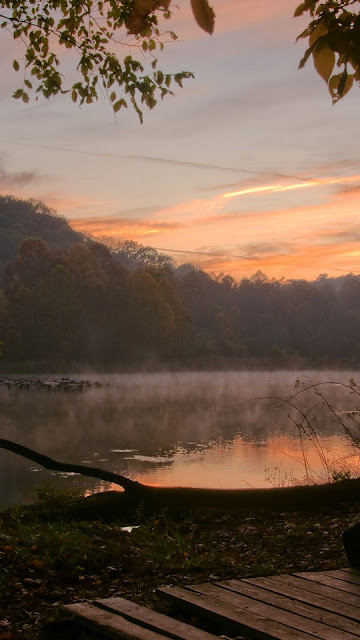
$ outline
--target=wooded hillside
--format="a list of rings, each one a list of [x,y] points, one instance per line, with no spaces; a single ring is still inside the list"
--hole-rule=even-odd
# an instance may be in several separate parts
[[[265,358],[280,362],[292,357],[324,361],[328,358],[360,362],[358,329],[360,322],[360,277],[351,274],[334,279],[322,274],[314,283],[303,280],[269,280],[261,271],[238,283],[230,276],[209,274],[190,264],[177,266],[171,258],[134,242],[125,242],[112,249],[74,232],[66,221],[40,203],[8,198],[0,198],[0,264],[5,265],[0,294],[0,339],[3,343],[3,360],[27,360],[57,363],[89,363],[109,365],[127,365],[154,361],[167,362],[174,359],[181,364],[193,359],[228,358],[240,362],[250,358]]]

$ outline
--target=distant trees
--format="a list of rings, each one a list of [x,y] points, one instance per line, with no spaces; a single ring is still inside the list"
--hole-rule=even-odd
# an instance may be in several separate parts
[[[238,283],[229,275],[211,275],[190,264],[177,266],[171,258],[134,242],[125,242],[112,249],[72,231],[66,222],[38,203],[24,202],[13,199],[0,199],[0,226],[9,236],[17,232],[18,250],[14,249],[0,282],[0,338],[3,342],[3,358],[8,360],[25,359],[66,363],[74,362],[110,365],[140,363],[150,359],[186,361],[190,358],[228,358],[242,360],[249,358],[272,358],[276,360],[299,355],[307,359],[346,358],[355,362],[360,361],[358,330],[360,323],[360,277],[351,274],[333,279],[323,274],[313,282],[302,280],[271,280],[260,271]],[[0,263],[5,261],[8,249],[0,243]],[[24,238],[27,228],[42,236]],[[50,236],[52,245],[48,244],[43,239]]]
[[[149,271],[140,268],[132,273],[116,262],[107,248],[97,244],[75,244],[66,251],[52,251],[41,239],[28,238],[21,243],[16,260],[8,265],[4,280],[4,287],[0,294],[0,327],[4,342],[4,355],[11,359],[24,359],[105,363],[138,362],[152,356],[164,358],[182,350],[188,337],[189,321],[180,299],[170,281],[161,272],[158,282]]]

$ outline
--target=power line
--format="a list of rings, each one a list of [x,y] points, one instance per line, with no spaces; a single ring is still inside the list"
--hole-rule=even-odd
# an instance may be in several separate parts
[[[244,255],[240,256],[239,255],[221,254],[214,252],[197,251],[189,250],[190,251],[183,250],[179,250],[157,247],[151,247],[157,251],[165,251],[171,253],[176,253],[196,255],[201,255],[208,256],[225,258],[246,259],[252,259]]]
[[[210,252],[189,250],[190,251],[182,250],[178,250],[166,248],[156,247],[151,247],[157,251],[161,251],[171,253],[175,253],[197,255],[201,255],[215,257],[233,259],[242,260],[257,261],[261,261],[261,258],[255,257],[251,258],[250,256],[242,255],[222,254],[214,252]],[[354,273],[355,275],[360,272],[356,272],[350,271],[346,269],[334,268],[329,267],[327,270],[330,271],[339,271],[345,273]],[[309,266],[314,268],[313,265],[307,265]]]
[[[314,178],[268,171],[254,170],[203,163],[170,159],[151,156],[127,154],[118,154],[90,151],[74,148],[49,145],[44,145],[23,141],[0,140],[0,144],[9,144],[47,150],[53,150],[68,153],[73,153],[93,157],[97,157],[158,163],[186,167],[213,170],[224,172],[240,173],[244,173],[252,175],[265,175],[293,179],[306,182],[314,180]]]

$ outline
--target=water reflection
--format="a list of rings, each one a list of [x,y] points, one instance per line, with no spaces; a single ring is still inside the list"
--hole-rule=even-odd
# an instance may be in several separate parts
[[[0,398],[2,421],[1,435],[59,460],[102,467],[149,484],[218,487],[228,488],[267,485],[267,476],[273,482],[280,482],[291,475],[300,479],[304,476],[303,452],[299,440],[297,427],[287,416],[288,410],[283,411],[269,401],[255,401],[256,397],[272,396],[281,397],[291,392],[295,379],[345,381],[357,375],[352,372],[240,372],[202,373],[191,372],[102,376],[110,385],[69,394],[57,391],[1,389]],[[90,491],[102,489],[105,484],[76,476],[59,477],[9,452],[0,451],[1,477],[0,503],[5,504],[32,499],[34,486],[55,480],[56,484],[81,486]],[[347,464],[358,467],[357,449],[352,449],[340,430],[325,416],[319,415],[317,422],[321,447],[333,461],[347,457]],[[356,406],[356,399],[345,395],[341,386],[331,386],[331,402],[340,410],[350,410]],[[320,460],[310,442],[303,444],[311,468],[320,475],[322,471]],[[305,406],[312,398],[301,399]]]

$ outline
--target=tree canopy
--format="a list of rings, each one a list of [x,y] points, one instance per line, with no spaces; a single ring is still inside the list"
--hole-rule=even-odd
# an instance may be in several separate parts
[[[141,108],[144,104],[151,109],[156,105],[158,98],[172,93],[171,87],[173,82],[181,86],[184,79],[194,76],[189,70],[167,75],[158,69],[157,52],[163,49],[165,43],[178,37],[171,31],[161,32],[159,25],[160,14],[166,19],[171,19],[170,0],[0,0],[0,11],[1,27],[9,31],[14,39],[23,42],[23,58],[13,60],[13,69],[23,73],[23,85],[14,92],[13,97],[27,103],[31,90],[48,98],[60,93],[69,93],[74,102],[90,104],[102,93],[109,99],[115,113],[130,103],[142,120]],[[200,27],[212,34],[214,26],[214,13],[207,0],[190,0],[194,16]],[[73,74],[76,80],[65,87],[63,68],[75,62],[76,73],[66,70],[67,82]],[[151,61],[151,72],[147,74],[141,61],[146,53]],[[65,49],[77,54],[66,57]]]
[[[184,79],[195,77],[191,71],[165,73],[158,68],[157,55],[169,41],[178,39],[174,31],[161,28],[161,18],[171,20],[171,0],[0,0],[0,23],[2,28],[10,32],[13,38],[23,43],[23,56],[13,61],[13,70],[22,72],[22,85],[13,94],[14,98],[29,102],[31,92],[49,98],[60,93],[68,93],[74,102],[90,104],[102,94],[109,100],[115,113],[131,104],[141,120],[143,104],[151,110],[160,98],[173,93],[174,82],[181,87]],[[298,67],[303,67],[311,55],[316,69],[327,84],[334,104],[343,97],[360,78],[360,29],[359,0],[304,0],[295,10],[295,17],[310,13],[310,22],[297,39],[309,37],[309,45]],[[199,26],[210,34],[214,32],[215,14],[207,0],[190,0],[194,17]],[[146,57],[150,64],[150,71],[143,66]]]
[[[340,99],[352,88],[354,81],[360,82],[360,25],[359,0],[304,0],[295,11],[295,17],[302,15],[307,12],[310,14],[311,19],[306,29],[297,38],[309,38],[309,45],[298,67],[303,68],[309,58],[313,57],[315,68],[327,84],[334,104]]]

